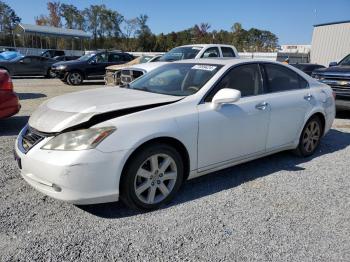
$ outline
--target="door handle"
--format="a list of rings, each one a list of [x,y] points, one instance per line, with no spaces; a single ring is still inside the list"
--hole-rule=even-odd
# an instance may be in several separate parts
[[[305,100],[310,101],[313,97],[313,95],[309,93],[310,94],[305,95],[304,98]]]
[[[267,102],[263,102],[258,104],[255,106],[256,109],[261,110],[265,110],[269,104]]]

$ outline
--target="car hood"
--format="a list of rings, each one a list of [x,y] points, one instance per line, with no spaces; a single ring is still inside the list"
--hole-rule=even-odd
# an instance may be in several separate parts
[[[100,122],[119,116],[147,109],[168,103],[175,102],[181,99],[181,97],[165,95],[123,88],[109,87],[90,90],[68,94],[53,98],[41,104],[31,116],[29,120],[29,125],[33,128],[41,132],[48,133],[56,133],[89,121],[94,117],[99,116]],[[134,109],[132,110],[125,110],[127,109]],[[115,113],[114,115],[110,113]]]
[[[325,74],[332,73],[330,74],[337,73],[350,73],[350,66],[334,66],[332,67],[320,69],[315,70],[314,72],[316,73]]]
[[[113,65],[106,67],[106,70],[112,70],[114,71],[122,69],[129,66],[139,64],[141,59],[140,57],[138,58],[137,58],[133,60],[123,64]]]

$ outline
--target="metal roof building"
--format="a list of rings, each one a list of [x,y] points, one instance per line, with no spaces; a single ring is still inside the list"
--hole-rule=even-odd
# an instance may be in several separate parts
[[[31,47],[38,47],[42,49],[43,47],[48,48],[55,47],[53,48],[58,48],[58,41],[62,41],[65,38],[64,43],[71,42],[72,44],[72,49],[74,49],[74,42],[77,42],[83,49],[83,41],[91,39],[91,34],[88,33],[82,30],[73,29],[61,28],[50,26],[46,26],[26,24],[19,23],[15,30],[16,33],[22,36],[22,41],[24,46],[26,46],[26,43],[31,43]]]
[[[29,34],[33,34],[47,36],[52,36],[74,38],[89,38],[92,36],[91,35],[81,30],[61,28],[49,26],[44,26],[25,24],[19,23],[17,29],[17,31],[21,31],[24,33]]]
[[[330,62],[338,61],[338,62],[348,54],[350,54],[350,21],[338,21],[340,22],[326,23],[314,25],[312,40],[311,53],[311,62],[320,64],[328,66]]]

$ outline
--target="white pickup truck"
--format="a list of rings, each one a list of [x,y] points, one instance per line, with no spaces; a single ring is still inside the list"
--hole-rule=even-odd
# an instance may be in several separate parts
[[[188,59],[207,58],[216,57],[225,57],[238,58],[239,56],[237,51],[235,47],[230,45],[214,44],[194,44],[192,45],[186,45],[177,47],[172,49],[168,52],[163,55],[158,61],[168,62],[181,60]]]

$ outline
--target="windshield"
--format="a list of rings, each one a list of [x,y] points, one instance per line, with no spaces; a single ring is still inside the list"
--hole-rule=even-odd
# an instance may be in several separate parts
[[[162,56],[159,60],[160,61],[165,61],[169,62],[170,61],[174,61],[186,59],[192,59],[196,57],[196,56],[202,48],[203,47],[194,46],[192,47],[178,47],[171,50]]]
[[[194,94],[204,86],[218,71],[222,67],[221,65],[188,63],[171,63],[160,67],[150,72],[130,83],[129,88],[139,90],[155,93],[178,96],[186,96]]]
[[[80,61],[86,61],[90,59],[92,57],[96,55],[97,54],[91,53],[89,54],[85,54],[87,55],[82,56],[76,60]]]
[[[346,56],[339,64],[339,65],[346,66],[350,66],[350,55]]]

